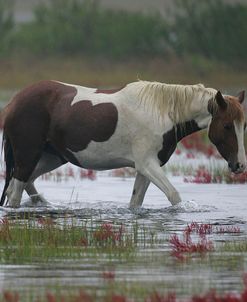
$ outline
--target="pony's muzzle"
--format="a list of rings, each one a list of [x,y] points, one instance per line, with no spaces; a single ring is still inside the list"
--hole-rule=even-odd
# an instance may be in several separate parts
[[[228,166],[231,171],[232,172],[236,174],[240,174],[240,173],[244,172],[244,171],[246,168],[246,163],[242,163],[238,162],[234,164],[235,163],[230,162],[229,161]]]

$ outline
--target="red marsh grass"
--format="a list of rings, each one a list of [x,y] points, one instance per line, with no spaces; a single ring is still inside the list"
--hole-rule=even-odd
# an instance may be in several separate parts
[[[171,255],[177,259],[182,261],[187,260],[188,256],[193,253],[197,253],[202,254],[213,250],[214,246],[212,241],[208,239],[206,235],[212,233],[212,225],[208,224],[204,224],[192,223],[184,229],[182,238],[180,238],[175,234],[170,236],[169,242],[172,248]],[[197,242],[192,241],[191,233],[195,233],[199,235]]]
[[[203,165],[201,165],[191,173],[194,175],[184,177],[184,181],[186,182],[202,184],[218,183],[239,184],[243,184],[247,182],[247,171],[244,172],[240,174],[235,174],[231,173],[225,169],[220,169],[212,167],[207,167]]]
[[[183,261],[188,260],[189,256],[196,253],[202,255],[202,256],[209,252],[213,251],[215,248],[213,241],[208,238],[208,235],[211,235],[212,233],[219,234],[236,234],[240,233],[240,228],[233,226],[215,226],[211,224],[202,224],[194,222],[186,226],[181,237],[176,234],[170,235],[169,242],[172,249],[171,255],[177,259]],[[192,239],[192,234],[197,234],[197,239],[196,241]]]

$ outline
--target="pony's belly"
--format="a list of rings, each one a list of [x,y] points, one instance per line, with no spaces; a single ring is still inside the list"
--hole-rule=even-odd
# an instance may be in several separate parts
[[[77,159],[80,164],[81,167],[86,169],[103,170],[107,170],[120,168],[125,167],[133,167],[134,169],[134,162],[127,160],[123,158],[105,159],[91,158],[76,156]]]
[[[107,170],[120,168],[125,167],[135,167],[135,165],[133,161],[125,158],[121,156],[109,156],[108,154],[104,154],[104,152],[103,152],[99,154],[95,154],[83,151],[78,151],[80,152],[72,152],[73,155],[77,162],[77,165],[81,166],[81,167],[86,169],[103,170]]]

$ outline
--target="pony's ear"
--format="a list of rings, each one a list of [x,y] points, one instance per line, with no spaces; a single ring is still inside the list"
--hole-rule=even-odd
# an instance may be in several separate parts
[[[244,90],[240,92],[239,92],[237,96],[238,99],[241,104],[243,103],[245,96],[245,91]]]
[[[220,91],[219,90],[216,94],[215,98],[217,103],[219,107],[220,108],[224,110],[227,108],[227,103]]]

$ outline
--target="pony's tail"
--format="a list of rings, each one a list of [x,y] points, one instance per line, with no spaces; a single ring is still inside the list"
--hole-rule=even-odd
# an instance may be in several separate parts
[[[6,196],[6,192],[9,185],[11,179],[13,175],[14,167],[14,160],[12,147],[10,142],[7,136],[3,133],[3,146],[2,146],[4,149],[4,157],[6,168],[5,183],[1,198],[0,202],[0,206],[3,206]]]

